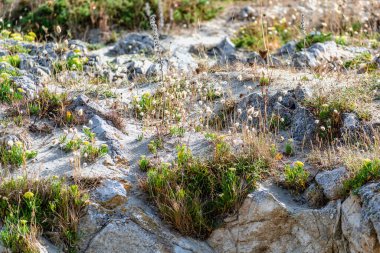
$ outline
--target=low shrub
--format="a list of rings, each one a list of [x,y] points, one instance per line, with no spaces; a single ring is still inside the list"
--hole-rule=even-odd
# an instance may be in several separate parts
[[[206,238],[210,233],[227,214],[234,213],[238,208],[249,192],[255,188],[257,181],[268,168],[269,166],[267,162],[264,158],[253,156],[248,152],[243,152],[239,155],[235,155],[231,152],[228,144],[220,140],[215,142],[215,151],[212,158],[205,160],[198,159],[192,155],[190,150],[185,146],[178,146],[177,151],[177,159],[171,164],[163,163],[148,169],[147,177],[143,184],[144,189],[147,191],[152,201],[154,201],[162,216],[165,220],[169,222],[179,231],[183,234],[195,236],[201,238]]]
[[[66,185],[63,179],[56,178],[39,180],[35,180],[24,178],[18,178],[1,182],[0,188],[0,215],[2,223],[2,229],[0,233],[0,238],[3,244],[14,252],[38,252],[36,246],[37,237],[42,234],[61,246],[65,252],[75,252],[78,250],[77,245],[79,238],[78,228],[79,218],[84,215],[87,197],[76,185]]]
[[[374,180],[379,180],[380,178],[380,160],[376,159],[372,160],[368,159],[364,160],[362,165],[360,169],[353,174],[350,178],[345,181],[344,182],[344,188],[346,193],[349,193],[351,191],[355,191],[367,183]]]
[[[328,33],[316,32],[315,33],[311,33],[306,36],[305,38],[300,40],[296,45],[296,49],[299,51],[300,51],[305,48],[309,48],[311,46],[316,43],[322,43],[333,40],[333,38],[332,33]]]
[[[18,167],[26,163],[26,161],[31,159],[37,156],[37,151],[27,150],[22,142],[18,142],[14,143],[11,140],[7,142],[9,143],[4,143],[0,145],[0,163],[3,167],[4,166]]]
[[[285,178],[285,182],[288,188],[294,189],[298,191],[302,191],[306,189],[307,184],[307,180],[309,176],[309,172],[308,171],[304,169],[304,165],[302,162],[299,161],[295,162],[293,166],[287,165],[285,167],[284,174]]]

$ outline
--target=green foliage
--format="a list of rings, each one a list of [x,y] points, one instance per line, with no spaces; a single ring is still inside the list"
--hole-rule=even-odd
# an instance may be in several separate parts
[[[139,167],[142,171],[146,172],[149,169],[150,165],[149,158],[148,160],[146,156],[141,156],[141,157],[139,161]]]
[[[83,71],[85,63],[87,63],[88,60],[87,57],[83,57],[79,54],[75,54],[67,59],[67,66],[69,70],[74,70]]]
[[[3,79],[3,81],[0,77],[0,103],[5,103],[12,104],[13,102],[21,100],[23,97],[23,93],[24,93],[22,89],[18,89],[14,83],[11,80],[7,79]]]
[[[377,64],[374,62],[372,62],[372,58],[373,58],[370,52],[364,52],[362,53],[354,58],[354,59],[346,61],[344,64],[344,67],[348,69],[354,69],[360,67],[364,68],[365,72],[372,72],[376,70],[377,70]]]
[[[295,38],[298,32],[292,26],[288,26],[288,24],[285,19],[281,20],[274,20],[272,26],[268,27],[264,27],[265,39],[264,41],[263,34],[262,28],[260,23],[256,22],[251,23],[239,29],[232,40],[237,48],[244,48],[256,51],[268,49],[268,50],[273,51],[277,49],[291,40]]]
[[[0,215],[3,225],[0,237],[3,244],[14,252],[38,252],[35,243],[40,233],[52,239],[59,244],[67,252],[76,252],[79,238],[78,229],[79,218],[83,216],[86,203],[87,196],[80,191],[77,185],[67,186],[62,179],[54,178],[37,181],[24,178],[19,178],[1,182],[0,188],[0,196],[2,196],[0,203]]]
[[[379,180],[380,178],[380,160],[376,159],[372,160],[366,159],[363,163],[361,168],[357,171],[356,170],[355,174],[345,181],[344,182],[344,186],[345,192],[355,191],[367,183],[374,180]]]
[[[45,36],[50,33],[55,33],[57,25],[61,27],[64,34],[73,35],[78,35],[82,34],[89,28],[98,28],[109,31],[114,28],[121,28],[129,30],[138,29],[145,29],[149,28],[149,19],[145,11],[145,4],[149,3],[152,10],[152,14],[157,14],[157,1],[153,0],[101,0],[97,1],[83,0],[78,1],[74,0],[55,0],[49,1],[45,0],[37,5],[29,1],[22,1],[15,6],[12,6],[14,10],[10,20],[6,20],[7,23],[19,25],[25,31],[34,31],[39,35]],[[169,9],[173,10],[172,18],[175,23],[182,24],[184,23],[189,24],[202,20],[208,20],[213,18],[222,8],[215,6],[216,0],[183,0],[174,2],[167,2],[163,1],[164,15],[165,20],[169,22],[170,16]],[[10,5],[4,8],[12,9]],[[34,38],[28,35],[27,39]],[[23,18],[19,19],[20,15]]]
[[[324,42],[333,40],[333,38],[332,33],[325,33],[327,34],[320,32],[316,32],[314,33],[308,34],[305,38],[300,40],[296,45],[296,49],[299,51],[300,51],[304,48],[308,48],[314,44],[317,43],[322,43]]]
[[[159,139],[155,139],[149,142],[148,147],[149,151],[153,154],[157,154],[158,150],[158,149],[162,149],[163,147],[163,143],[162,139],[158,138]]]
[[[261,159],[255,159],[243,152],[241,155],[234,155],[230,152],[227,144],[220,140],[215,142],[215,153],[213,157],[204,161],[198,159],[192,156],[191,152],[185,145],[177,147],[177,160],[171,164],[163,163],[148,170],[147,177],[144,187],[149,194],[151,198],[156,204],[163,218],[169,222],[183,234],[195,236],[201,238],[206,238],[209,234],[227,214],[235,212],[249,192],[255,188],[256,182],[260,177],[262,172],[268,167],[267,163]]]
[[[304,169],[304,165],[302,162],[298,161],[292,166],[286,164],[285,168],[284,173],[286,185],[290,188],[294,189],[298,191],[302,191],[306,188],[307,180],[310,174],[309,172]]]
[[[8,45],[4,47],[9,51],[9,53],[13,55],[18,53],[22,53],[27,54],[30,52],[30,49],[28,49],[18,44],[14,44],[16,45]]]
[[[13,141],[9,141],[9,143],[3,143],[0,147],[0,164],[4,166],[8,166],[9,165],[13,167],[18,167],[25,163],[28,160],[32,159],[37,156],[37,152],[25,149],[24,145],[20,142],[13,143]]]
[[[284,153],[288,156],[290,156],[294,154],[293,141],[294,140],[290,139],[285,143]]]
[[[179,137],[183,137],[185,133],[185,131],[186,131],[184,127],[174,126],[170,128],[170,135],[172,136]]]
[[[339,36],[335,38],[336,45],[337,44],[342,46],[346,46],[347,45],[347,41],[346,37],[342,36]]]
[[[6,62],[13,66],[14,67],[15,67],[19,68],[21,61],[20,57],[18,57],[20,56],[16,54],[14,55],[9,55],[0,57],[0,62]]]

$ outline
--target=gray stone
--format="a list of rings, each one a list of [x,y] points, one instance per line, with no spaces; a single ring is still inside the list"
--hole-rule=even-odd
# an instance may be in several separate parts
[[[172,67],[178,71],[184,73],[191,73],[195,71],[198,67],[198,65],[190,53],[182,48],[177,48],[173,53],[169,60],[169,66]]]
[[[342,117],[343,121],[343,125],[341,131],[343,133],[348,132],[352,132],[360,127],[360,121],[358,117],[355,113],[343,113]]]
[[[309,140],[314,139],[316,131],[315,116],[307,109],[305,107],[299,106],[293,113],[293,115],[291,127],[291,135],[294,139],[298,141]]]
[[[147,54],[153,54],[154,50],[154,43],[153,39],[150,35],[146,34],[138,33],[130,33],[125,37],[120,40],[119,41],[110,52],[110,53],[115,55],[130,54],[138,54],[142,53]]]
[[[295,41],[290,41],[288,42],[278,50],[277,54],[284,56],[289,55],[293,55],[296,51],[296,46],[297,42]]]
[[[275,197],[271,191],[261,187],[254,192],[248,195],[240,209],[237,217],[231,217],[231,221],[227,222],[224,226],[215,230],[208,239],[209,244],[214,248],[216,252],[231,253],[240,252],[240,253],[263,252],[309,252],[330,253],[333,246],[333,240],[331,240],[335,232],[335,225],[338,218],[337,205],[334,201],[322,209],[292,208],[292,204],[280,200],[278,196]]]
[[[124,184],[118,181],[109,179],[105,179],[99,187],[95,189],[94,193],[93,191],[93,196],[95,200],[99,202],[104,207],[113,209],[114,208],[121,205],[127,201],[127,193]]]
[[[346,169],[343,167],[342,167],[329,171],[325,171],[317,174],[315,178],[315,180],[318,184],[323,190],[324,195],[329,199],[332,200],[340,198],[342,195],[343,186],[343,182],[346,178],[348,174]]]
[[[305,190],[304,195],[304,196],[310,206],[315,208],[319,208],[326,204],[327,201],[326,201],[322,188],[318,185],[314,183],[313,183]]]
[[[207,51],[207,55],[211,57],[217,57],[219,61],[219,63],[223,64],[230,63],[237,61],[238,58],[235,54],[236,50],[235,46],[228,37],[226,37],[218,44],[214,47],[208,50]]]
[[[246,7],[243,7],[240,11],[238,16],[236,17],[240,20],[245,20],[252,19],[257,13],[257,12],[253,7],[249,6],[244,6]]]
[[[15,84],[18,88],[20,88],[24,90],[27,96],[32,97],[36,94],[37,90],[37,86],[35,82],[33,80],[26,76],[13,76],[15,77],[11,77],[11,79]]]

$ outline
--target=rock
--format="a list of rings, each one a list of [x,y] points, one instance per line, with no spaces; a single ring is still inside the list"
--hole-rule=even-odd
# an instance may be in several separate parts
[[[212,253],[213,251],[205,242],[201,242],[196,240],[179,236],[170,232],[163,226],[149,216],[140,208],[135,208],[135,207],[130,210],[130,218],[122,220],[114,220],[109,223],[93,237],[85,253],[99,253],[103,252],[114,253],[124,253],[136,252],[147,253],[151,252],[153,253],[160,252],[164,253],[171,252],[193,252]]]
[[[257,15],[257,11],[252,7],[250,6],[246,6],[242,8],[239,13],[237,17],[240,20],[244,20],[251,19]]]
[[[318,66],[319,64],[319,63],[315,57],[314,56],[314,55],[307,51],[306,52],[302,51],[303,52],[299,52],[293,55],[292,60],[292,65],[297,68],[304,68],[309,67],[314,68]]]
[[[177,48],[173,53],[169,60],[169,66],[172,67],[181,73],[191,73],[195,71],[198,67],[198,64],[194,59],[190,53],[182,48]]]
[[[93,194],[95,200],[99,202],[104,207],[112,209],[116,207],[121,205],[127,201],[127,193],[123,183],[118,181],[109,179],[105,179],[102,183],[100,187],[96,188]]]
[[[294,90],[294,95],[296,100],[300,102],[301,102],[305,100],[309,99],[313,97],[313,92],[309,87],[305,87],[299,86]]]
[[[356,113],[343,113],[342,117],[343,123],[341,130],[342,133],[354,133],[360,126],[360,121]]]
[[[11,79],[15,84],[17,87],[23,89],[28,97],[32,97],[36,94],[37,90],[37,86],[35,82],[33,80],[26,76],[13,76],[15,77],[11,77]]]
[[[379,234],[380,236],[378,215],[379,213],[379,193],[371,190],[372,186],[361,188],[362,196],[351,195],[342,203],[342,231],[344,238],[348,241],[349,252],[357,253],[362,252],[367,252],[371,253],[380,252]],[[361,203],[363,200],[363,195],[365,195],[365,202]],[[377,214],[372,212],[376,210],[377,208]],[[367,210],[371,205],[373,208]],[[377,230],[373,228],[377,226]],[[378,189],[379,184],[376,184]],[[369,190],[370,194],[367,192]]]
[[[236,61],[237,59],[235,52],[236,51],[235,46],[228,37],[225,37],[219,44],[212,48],[208,50],[207,51],[207,55],[211,57],[216,57],[219,59],[220,63],[230,63]]]
[[[325,207],[321,209],[292,208],[292,204],[280,201],[278,196],[275,197],[271,191],[263,187],[261,187],[254,192],[248,195],[239,211],[238,215],[234,220],[233,218],[222,227],[215,230],[208,239],[208,243],[214,248],[216,252],[231,253],[240,252],[240,253],[263,252],[315,252],[324,253],[330,252],[333,245],[333,240],[331,240],[335,232],[335,225],[338,218],[337,206],[336,202],[331,202]]]
[[[150,66],[147,70],[146,72],[146,76],[148,77],[161,76],[161,64],[158,63],[158,62],[151,65]],[[169,66],[168,65],[168,61],[164,60],[162,62],[162,72],[164,76],[168,71]]]
[[[291,127],[291,135],[294,139],[298,141],[309,140],[314,139],[316,131],[315,117],[314,116],[309,110],[302,106],[298,106],[296,110],[293,113],[293,115]]]
[[[110,53],[115,55],[132,54],[139,54],[141,53],[150,55],[153,54],[154,50],[154,42],[153,38],[149,35],[148,34],[136,33],[130,33],[125,37],[120,40],[119,41],[111,50]]]
[[[263,59],[258,53],[254,52],[248,55],[247,60],[246,58],[247,63],[252,64],[265,65],[270,64],[268,65],[272,67],[276,66],[280,66],[284,64],[276,57],[271,55],[266,58],[268,59]]]
[[[320,186],[314,183],[313,183],[305,190],[304,195],[304,196],[310,206],[314,208],[319,208],[325,205],[326,203],[327,202],[322,189]]]
[[[342,167],[329,171],[325,171],[317,174],[315,178],[315,180],[319,186],[323,189],[323,192],[326,197],[331,200],[337,199],[341,197],[343,188],[343,182],[346,178],[348,174],[346,169],[343,167]]]
[[[290,41],[288,42],[278,50],[277,54],[283,56],[289,55],[293,55],[296,51],[296,46],[297,42],[295,41]]]

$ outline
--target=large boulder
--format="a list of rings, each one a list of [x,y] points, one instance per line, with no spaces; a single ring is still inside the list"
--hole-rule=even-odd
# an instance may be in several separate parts
[[[374,183],[363,187],[358,191],[358,195],[351,195],[342,203],[342,216],[341,220],[342,224],[342,232],[348,243],[348,252],[357,253],[361,252],[372,253],[380,252],[380,192],[379,194],[380,187],[380,183]]]
[[[141,54],[139,53],[148,54],[153,54],[154,50],[154,41],[151,35],[140,33],[131,33],[119,40],[119,42],[111,49],[110,53],[113,55],[134,54]]]
[[[343,167],[342,167],[329,171],[325,171],[317,174],[315,178],[315,180],[318,184],[323,190],[324,195],[329,199],[332,200],[340,198],[342,194],[343,188],[343,182],[346,178],[348,174],[346,169]]]
[[[214,231],[208,240],[209,244],[218,252],[228,253],[275,252],[279,253],[292,252],[316,252],[321,253],[328,252],[332,252],[333,242],[337,220],[339,219],[336,202],[332,202],[322,209],[294,208],[293,204],[282,200],[268,189],[261,187],[248,196],[239,210],[237,217],[233,218],[222,227]]]

